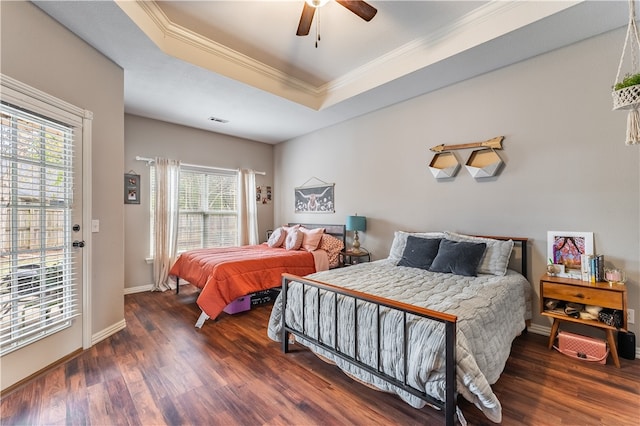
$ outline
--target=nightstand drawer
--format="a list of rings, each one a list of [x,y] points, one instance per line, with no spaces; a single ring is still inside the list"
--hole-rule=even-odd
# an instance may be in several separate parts
[[[590,288],[583,286],[577,286],[553,283],[545,282],[541,282],[544,288],[542,292],[545,298],[555,299],[588,305],[592,305],[614,309],[624,309],[623,294],[615,291],[607,291],[600,288]]]

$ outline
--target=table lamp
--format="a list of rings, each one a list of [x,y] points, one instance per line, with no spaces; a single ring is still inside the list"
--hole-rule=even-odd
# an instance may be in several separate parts
[[[358,234],[358,231],[366,231],[366,217],[362,216],[358,216],[357,214],[353,216],[348,216],[346,222],[346,231],[354,231],[354,237],[351,252],[356,254],[361,252]]]

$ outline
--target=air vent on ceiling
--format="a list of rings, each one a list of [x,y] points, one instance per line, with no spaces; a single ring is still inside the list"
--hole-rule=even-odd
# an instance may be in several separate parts
[[[208,118],[208,120],[213,122],[225,124],[229,122],[229,120],[224,119],[212,116]]]

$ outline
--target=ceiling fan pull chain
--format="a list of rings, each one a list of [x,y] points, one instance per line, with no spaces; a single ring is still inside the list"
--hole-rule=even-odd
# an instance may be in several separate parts
[[[320,9],[317,9],[316,29],[316,37],[315,48],[318,48],[318,43],[320,40],[320,28],[319,30],[320,22]]]

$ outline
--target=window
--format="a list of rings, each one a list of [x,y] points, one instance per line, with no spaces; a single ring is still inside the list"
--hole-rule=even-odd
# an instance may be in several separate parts
[[[237,202],[238,186],[238,173],[234,171],[204,169],[188,166],[181,166],[179,182],[179,200],[178,253],[188,250],[202,248],[234,246],[238,244],[238,234],[237,230],[238,222]],[[151,242],[150,247],[154,247],[153,212],[155,201],[155,168],[151,166]]]
[[[0,163],[0,354],[5,354],[69,326],[73,317],[77,315],[77,295],[75,290],[71,244],[72,182],[73,128],[60,123],[3,103],[0,107],[1,132]]]

